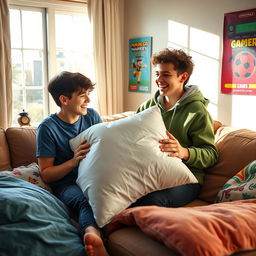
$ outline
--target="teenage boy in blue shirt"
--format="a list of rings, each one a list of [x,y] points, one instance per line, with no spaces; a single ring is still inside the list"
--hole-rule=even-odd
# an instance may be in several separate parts
[[[94,86],[90,79],[79,73],[73,73],[64,71],[52,79],[48,86],[48,90],[56,103],[60,108],[59,112],[51,115],[41,122],[38,128],[37,135],[37,156],[42,178],[47,183],[49,183],[55,195],[72,211],[78,212],[79,220],[78,220],[86,251],[88,256],[108,256],[101,237],[101,233],[94,219],[91,207],[84,196],[82,191],[76,183],[79,162],[85,158],[90,149],[90,146],[85,139],[73,153],[69,145],[69,140],[91,126],[102,121],[98,113],[86,105],[90,102],[89,93],[93,90]]]

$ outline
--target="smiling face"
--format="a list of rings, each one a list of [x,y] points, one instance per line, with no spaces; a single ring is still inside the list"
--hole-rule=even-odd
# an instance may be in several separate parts
[[[78,91],[75,91],[72,95],[71,99],[69,99],[69,105],[68,103],[69,111],[72,112],[74,114],[79,115],[83,115],[87,114],[87,106],[90,101],[89,95],[91,91],[90,89],[82,89]]]
[[[174,65],[171,63],[159,63],[161,64],[156,64],[156,70],[155,72],[156,80],[155,80],[159,90],[161,96],[165,96],[169,98],[174,97],[180,98],[184,92],[183,85],[186,80],[188,77],[188,73],[185,72],[179,75],[178,74],[176,70],[174,69]]]
[[[87,106],[90,101],[89,95],[92,90],[91,89],[87,89],[81,88],[79,90],[72,93],[71,97],[69,97],[62,95],[60,97],[60,101],[62,105],[62,107],[61,108],[63,113],[73,116],[74,118],[78,117],[77,118],[81,115],[86,115],[87,113]]]

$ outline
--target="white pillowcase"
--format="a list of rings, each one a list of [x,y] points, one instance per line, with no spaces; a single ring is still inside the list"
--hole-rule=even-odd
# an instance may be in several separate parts
[[[167,137],[166,133],[166,129],[158,107],[154,106],[133,116],[107,123],[96,124],[83,132],[70,141],[70,145],[73,152],[85,138],[91,146],[90,151],[84,159],[79,164],[77,183],[81,188],[86,198],[88,199],[93,211],[96,222],[101,227],[109,223],[114,216],[125,209],[142,196],[154,191],[185,184],[198,182],[196,178],[181,160],[175,157],[168,157],[166,153],[160,151],[159,145],[159,140]]]

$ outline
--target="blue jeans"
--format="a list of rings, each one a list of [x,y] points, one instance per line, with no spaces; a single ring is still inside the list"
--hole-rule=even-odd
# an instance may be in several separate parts
[[[153,192],[146,195],[139,199],[129,207],[152,205],[167,207],[179,207],[184,205],[194,200],[198,195],[200,191],[200,184],[188,184],[157,191]],[[99,229],[99,228],[95,221],[92,210],[90,205],[79,186],[72,184],[74,185],[69,185],[61,189],[57,189],[54,194],[72,211],[78,213],[79,219],[78,219],[81,235],[83,235],[85,228],[89,226],[93,226]]]
[[[71,184],[61,189],[58,189],[54,191],[56,196],[69,208],[69,210],[78,214],[78,219],[79,227],[81,235],[85,234],[84,233],[85,228],[89,226],[93,226],[97,228],[98,230],[98,226],[95,221],[92,210],[90,205],[79,186],[75,184]]]
[[[186,184],[184,185],[178,186],[161,190],[153,192],[152,192],[146,195],[139,199],[129,207],[154,205],[165,207],[179,207],[183,206],[197,198],[198,195],[200,191],[201,185],[199,184]]]

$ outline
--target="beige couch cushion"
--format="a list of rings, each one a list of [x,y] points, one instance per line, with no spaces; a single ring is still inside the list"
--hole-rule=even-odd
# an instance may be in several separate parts
[[[37,162],[37,159],[35,155],[36,149],[36,128],[27,127],[25,128],[8,128],[6,131],[6,137],[8,142],[9,148],[11,155],[11,164],[13,168],[18,167],[23,165],[27,165],[33,162]]]
[[[220,154],[218,162],[213,167],[206,170],[205,181],[198,199],[209,201],[207,202],[214,202],[215,199],[218,192],[227,181],[249,163],[254,160],[256,160],[256,132],[251,130],[243,129],[236,130],[230,127],[221,127],[218,131],[216,135],[216,146]]]
[[[4,129],[0,128],[0,171],[4,170],[11,169],[10,158],[9,150],[8,145],[6,140],[5,131]]]
[[[120,229],[119,229],[110,235],[109,240],[109,248],[111,255],[116,256],[141,256],[145,255],[150,256],[154,256],[158,255],[165,256],[173,256],[178,255],[173,252],[161,243],[153,239],[149,236],[145,236],[145,235],[140,229],[133,227],[125,227]]]

